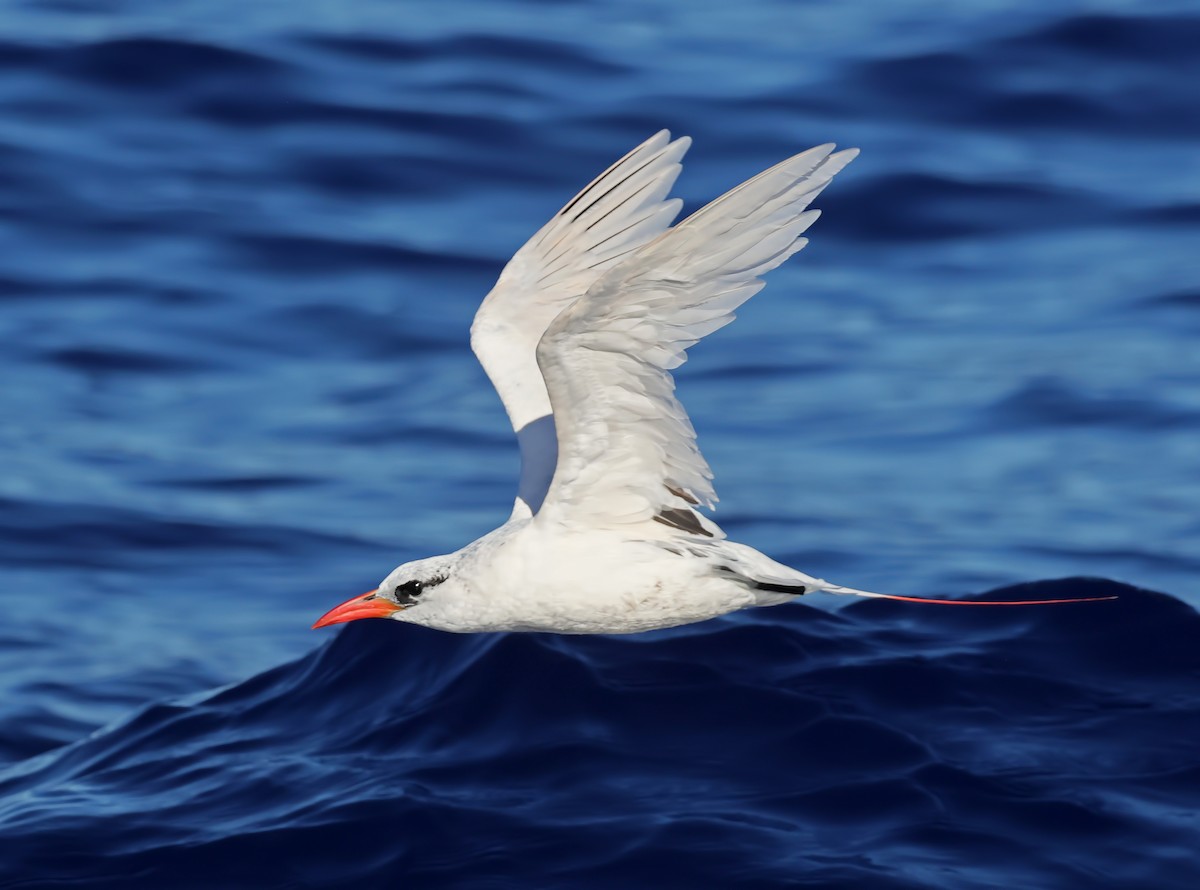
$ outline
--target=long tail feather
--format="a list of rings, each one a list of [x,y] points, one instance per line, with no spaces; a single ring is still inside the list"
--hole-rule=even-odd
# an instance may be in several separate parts
[[[819,588],[822,592],[871,598],[877,598],[927,604],[967,606],[1018,606],[1075,603],[1114,600],[1119,598],[1115,595],[1105,596],[1039,600],[980,601],[927,598],[869,592],[835,585]]]

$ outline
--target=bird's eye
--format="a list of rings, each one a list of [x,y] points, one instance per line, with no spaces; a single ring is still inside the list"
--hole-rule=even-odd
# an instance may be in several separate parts
[[[411,604],[419,597],[424,587],[423,582],[416,580],[412,580],[398,586],[395,590],[394,594],[399,604]]]
[[[410,605],[416,602],[422,593],[446,580],[446,575],[441,575],[425,580],[411,580],[397,586],[394,591],[394,595],[398,603],[402,605]]]

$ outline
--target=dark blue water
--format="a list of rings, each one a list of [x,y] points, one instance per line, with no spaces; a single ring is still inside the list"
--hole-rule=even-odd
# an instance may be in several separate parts
[[[239,3],[72,2],[7,3],[0,43],[0,887],[553,887],[1188,888],[1200,886],[1200,556],[1200,269],[1199,16],[1187,2],[737,3],[718,11],[683,2]],[[1119,592],[1117,603],[1027,610],[962,610],[873,602],[796,604],[641,637],[451,636],[381,621],[313,634],[312,619],[407,559],[454,549],[504,520],[515,488],[516,444],[465,339],[475,307],[512,251],[599,169],[663,125],[697,140],[678,188],[692,208],[779,159],[821,141],[860,146],[864,154],[825,193],[812,244],[678,375],[723,498],[719,518],[732,535],[804,570],[854,586],[920,595],[1081,595]]]

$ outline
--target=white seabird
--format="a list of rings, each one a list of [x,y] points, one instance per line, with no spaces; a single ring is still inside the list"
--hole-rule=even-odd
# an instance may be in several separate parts
[[[331,609],[313,627],[376,616],[454,632],[539,631],[566,633],[631,633],[700,621],[751,606],[775,605],[815,592],[962,605],[1009,605],[1025,603],[934,600],[861,591],[814,578],[732,540],[700,508],[712,508],[717,499],[689,417],[675,396],[671,370],[685,362],[687,348],[734,319],[734,310],[763,287],[762,276],[808,244],[803,234],[820,214],[808,206],[858,152],[823,144],[758,174],[672,228],[682,202],[667,197],[691,141],[663,130],[636,148],[589,184],[515,254],[482,304],[471,327],[471,345],[499,394],[520,442],[521,473],[516,502],[506,524],[454,553],[404,563],[372,590]]]

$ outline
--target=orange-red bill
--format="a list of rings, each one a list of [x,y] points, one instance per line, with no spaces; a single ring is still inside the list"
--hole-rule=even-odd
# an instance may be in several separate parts
[[[365,594],[357,596],[335,607],[326,613],[313,625],[313,629],[365,618],[387,618],[401,609],[396,604],[377,595],[377,590],[371,590]]]

